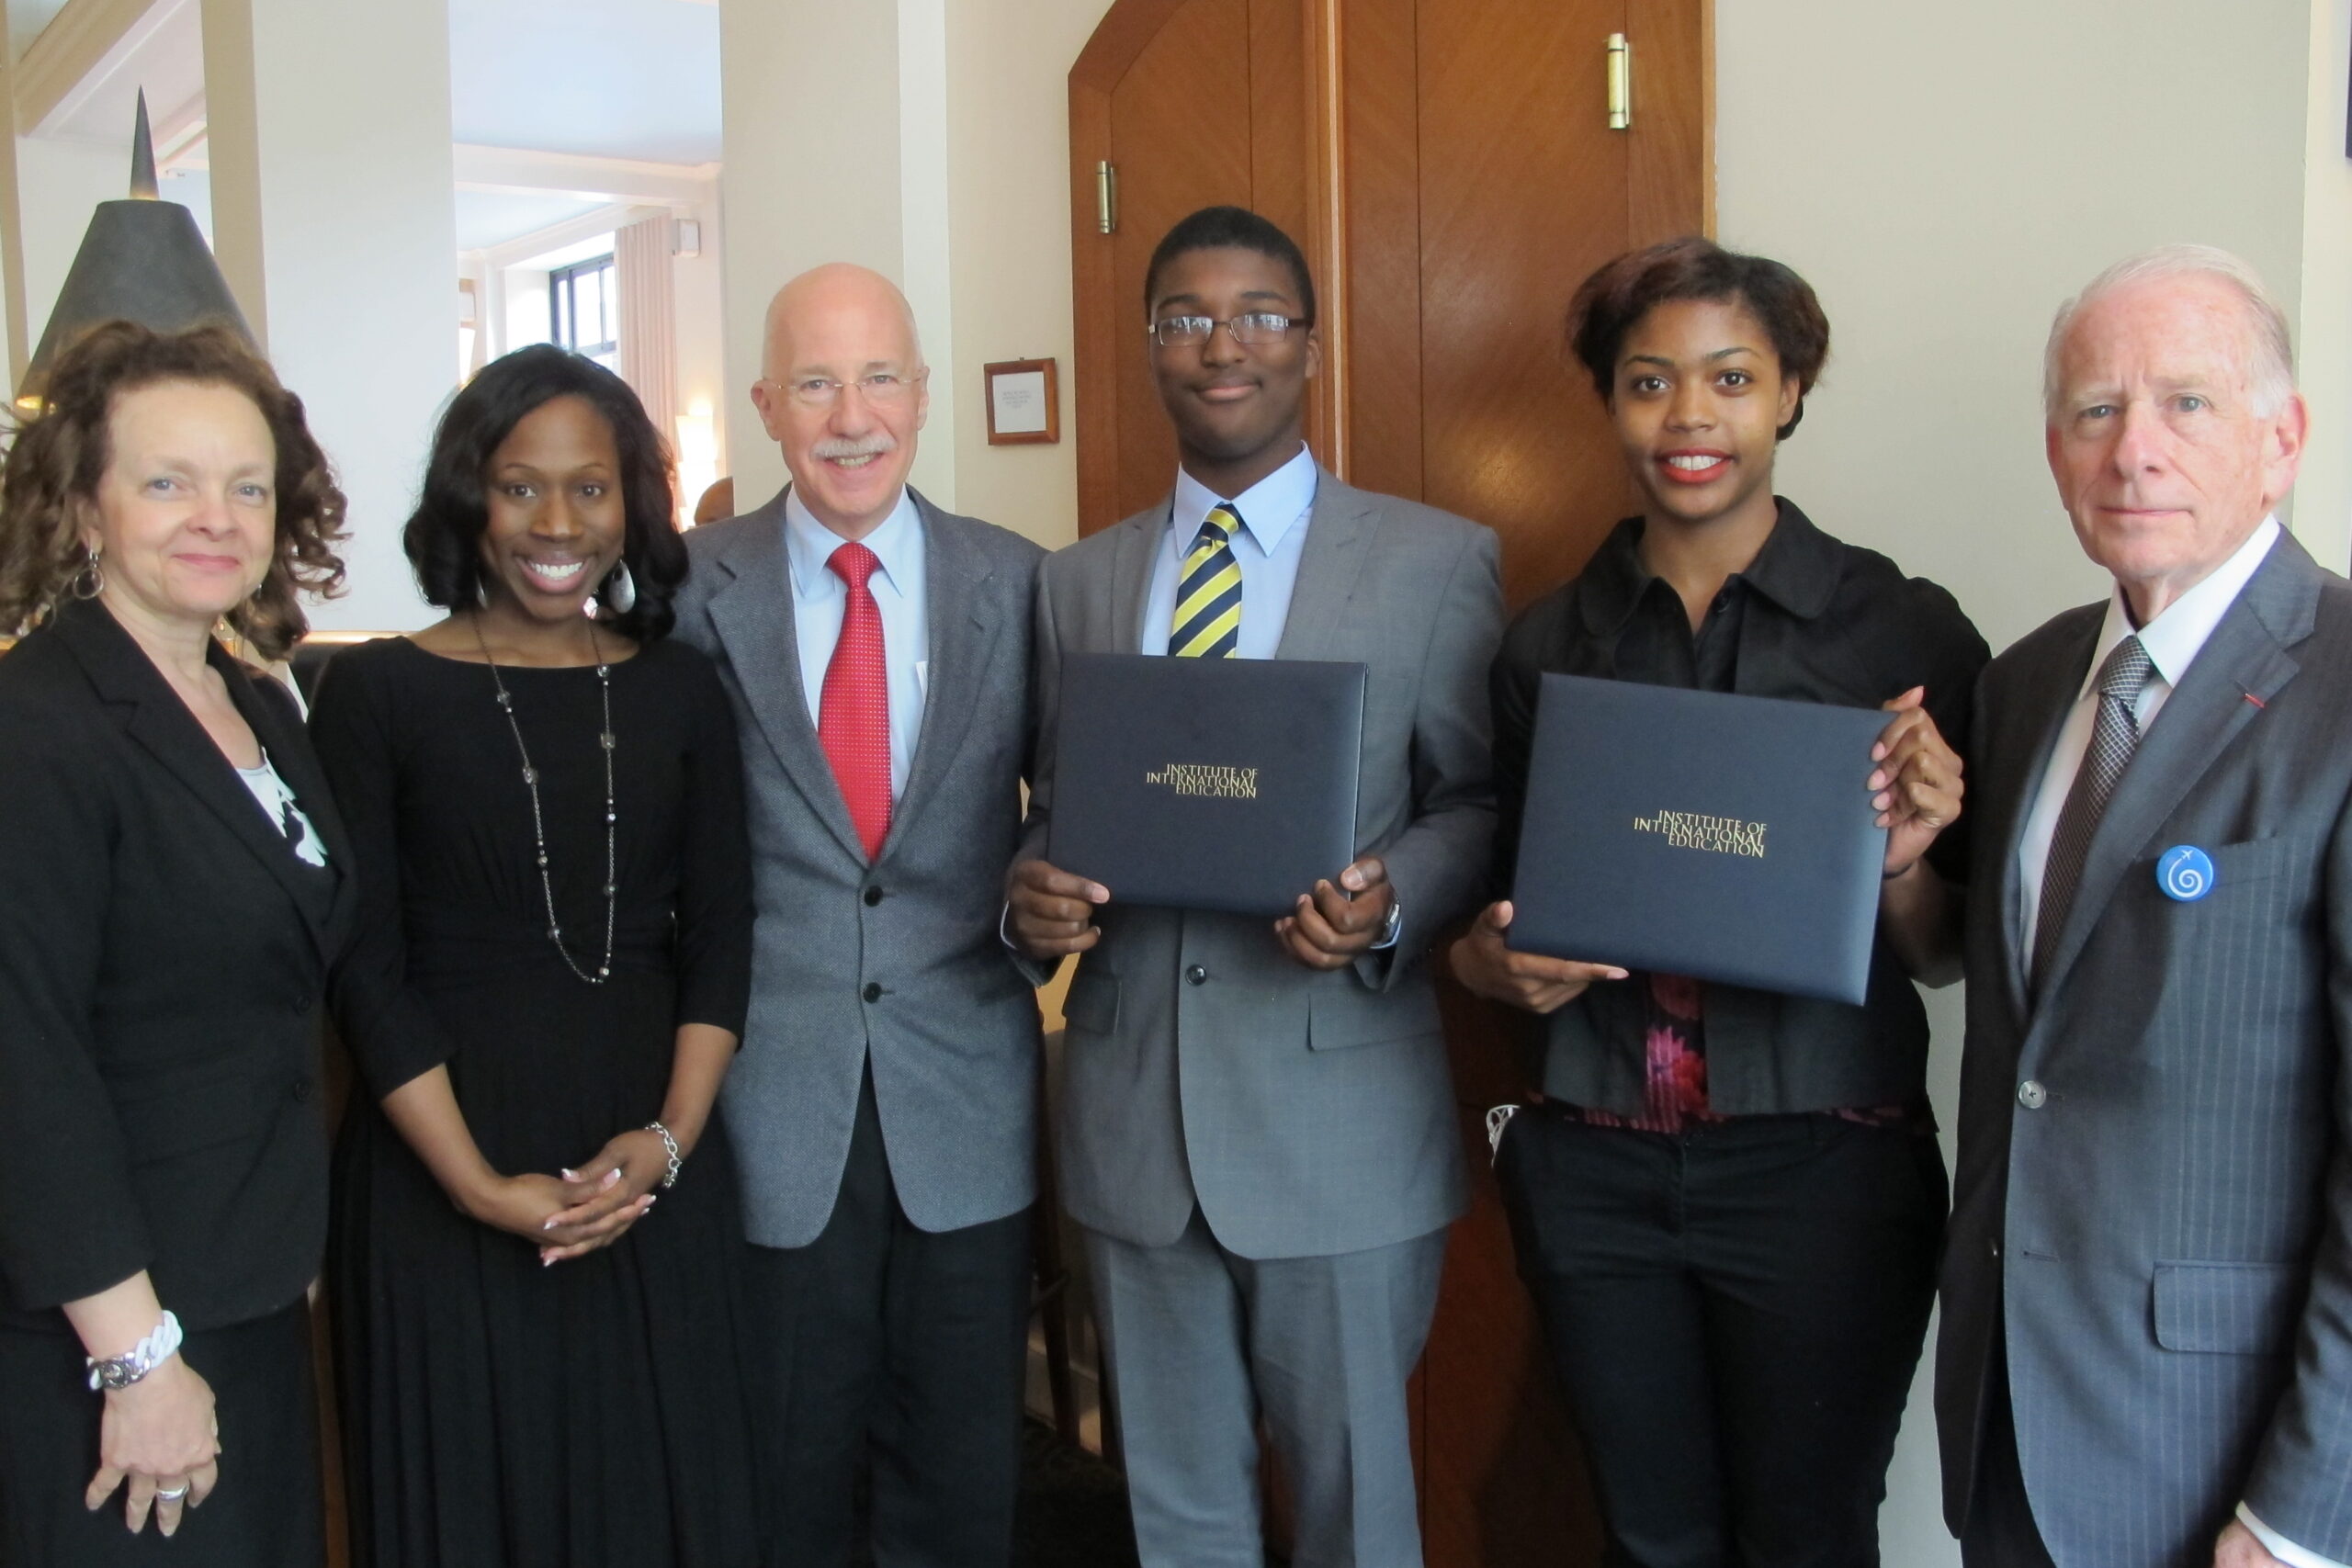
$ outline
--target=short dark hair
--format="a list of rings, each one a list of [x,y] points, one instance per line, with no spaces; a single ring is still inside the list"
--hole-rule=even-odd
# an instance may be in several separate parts
[[[491,457],[526,415],[555,399],[570,396],[584,400],[606,421],[617,448],[625,520],[622,558],[636,587],[636,600],[629,611],[604,616],[616,630],[641,642],[660,638],[674,625],[672,596],[687,573],[688,557],[675,526],[669,449],[628,384],[601,364],[551,344],[536,344],[510,353],[484,367],[450,401],[435,432],[417,506],[403,528],[403,546],[426,601],[447,610],[469,608],[480,603],[483,585],[479,547],[489,517],[486,482]]]
[[[1754,315],[1770,338],[1784,377],[1795,378],[1800,387],[1798,404],[1776,434],[1785,440],[1802,421],[1804,397],[1815,388],[1828,354],[1829,325],[1814,290],[1796,272],[1775,260],[1727,251],[1702,236],[1684,236],[1621,254],[1599,268],[1580,285],[1567,310],[1566,336],[1571,353],[1585,367],[1604,403],[1613,400],[1615,367],[1626,336],[1645,315],[1663,302],[1686,299],[1737,303]]]
[[[162,333],[125,319],[95,325],[73,340],[55,362],[40,410],[18,421],[0,479],[0,633],[13,632],[45,618],[74,580],[95,565],[78,528],[112,459],[109,421],[122,396],[159,383],[181,382],[224,387],[245,395],[267,423],[274,447],[275,537],[270,566],[260,586],[224,617],[264,660],[282,659],[308,629],[299,593],[328,598],[342,592],[345,568],[334,547],[345,536],[345,501],[325,456],[307,425],[303,404],[237,331],[212,321],[181,332]]]
[[[1200,209],[1177,222],[1159,242],[1149,259],[1144,285],[1144,301],[1148,319],[1157,304],[1159,279],[1166,266],[1180,256],[1202,250],[1232,248],[1251,251],[1282,263],[1292,272],[1304,313],[1299,324],[1312,326],[1317,317],[1316,291],[1306,257],[1295,241],[1275,223],[1247,209],[1227,205]]]

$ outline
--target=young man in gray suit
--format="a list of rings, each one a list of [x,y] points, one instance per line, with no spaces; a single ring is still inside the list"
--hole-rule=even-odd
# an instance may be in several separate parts
[[[1369,671],[1354,862],[1317,883],[1280,921],[1135,907],[1044,862],[1054,782],[1041,761],[1022,861],[1007,879],[1011,939],[1042,964],[1083,953],[1067,1000],[1067,1077],[1058,1141],[1063,1203],[1081,1225],[1111,1364],[1139,1551],[1147,1568],[1253,1568],[1262,1561],[1254,1421],[1262,1413],[1298,1509],[1297,1563],[1394,1568],[1421,1562],[1405,1392],[1433,1314],[1447,1226],[1466,1202],[1460,1134],[1424,949],[1476,903],[1492,829],[1486,673],[1500,631],[1497,538],[1487,529],[1410,502],[1358,492],[1317,469],[1302,439],[1305,386],[1318,364],[1312,283],[1295,243],[1257,215],[1228,208],[1200,211],[1173,229],[1152,258],[1146,288],[1159,390],[1177,432],[1181,466],[1172,499],[1048,558],[1039,581],[1036,628],[1041,710],[1050,720],[1060,654],[1069,650],[1361,661]]]
[[[1027,1308],[1039,1031],[1035,992],[998,940],[1001,881],[1020,840],[1020,786],[1030,746],[1030,625],[1037,547],[999,527],[941,512],[905,484],[926,410],[925,372],[910,310],[895,287],[864,268],[833,265],[796,278],[769,307],[763,375],[752,395],[793,477],[786,491],[754,512],[688,534],[693,572],[677,599],[678,634],[717,660],[743,733],[757,913],[750,1021],[720,1102],[737,1149],[760,1313],[752,1335],[778,1347],[774,1558],[795,1568],[838,1568],[852,1559],[856,1472],[871,1454],[872,1556],[882,1568],[1000,1568],[1010,1557]]]
[[[2060,311],[2047,351],[2047,455],[2082,548],[2115,580],[2108,600],[2063,614],[1995,660],[1981,682],[1971,801],[1976,822],[1966,920],[1968,1011],[1955,1198],[1943,1276],[1938,1389],[1947,1517],[1972,1567],[2226,1568],[2352,1562],[2352,584],[2320,568],[2272,514],[2292,483],[2307,429],[2282,316],[2249,270],[2224,252],[2181,246],[2120,263]]]

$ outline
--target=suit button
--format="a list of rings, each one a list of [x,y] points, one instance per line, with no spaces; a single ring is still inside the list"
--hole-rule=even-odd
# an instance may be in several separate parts
[[[308,1102],[315,1090],[312,1081],[307,1077],[297,1077],[291,1085],[291,1096],[297,1102]]]
[[[870,1004],[878,1001],[883,994],[883,988],[878,983],[869,982],[864,987],[862,994],[865,1001]]]
[[[1208,978],[1208,972],[1204,966],[1196,964],[1187,967],[1184,973],[1184,977],[1189,984],[1198,987],[1205,984]]]
[[[2048,1098],[2046,1089],[2037,1080],[2028,1079],[2021,1083],[2017,1092],[2017,1098],[2019,1104],[2027,1110],[2038,1110],[2043,1107]]]
[[[863,892],[863,902],[869,908],[878,905],[882,901],[884,895],[882,889],[877,886],[868,886]]]

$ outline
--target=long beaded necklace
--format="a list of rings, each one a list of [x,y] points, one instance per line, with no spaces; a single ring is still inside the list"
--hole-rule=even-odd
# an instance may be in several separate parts
[[[616,912],[616,810],[614,765],[615,740],[610,705],[610,669],[604,658],[592,621],[588,635],[595,658],[603,719],[599,739],[604,762],[605,788],[606,873],[604,889],[607,905],[604,957],[592,975],[575,960],[564,942],[553,894],[537,769],[532,762],[514,713],[511,696],[488,647],[478,618],[473,618],[478,645],[492,677],[496,703],[504,716],[522,760],[522,775],[529,794],[534,825],[536,860],[548,913],[548,934],[567,966],[584,983],[600,986],[608,980],[614,950]]]

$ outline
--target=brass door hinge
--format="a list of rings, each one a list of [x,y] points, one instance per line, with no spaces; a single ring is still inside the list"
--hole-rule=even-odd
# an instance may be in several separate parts
[[[1114,166],[1109,160],[1098,162],[1096,176],[1097,220],[1099,232],[1106,235],[1115,233],[1117,226],[1117,178]]]
[[[1631,50],[1626,35],[1621,32],[1609,35],[1606,45],[1607,122],[1611,130],[1627,130],[1631,123]]]

